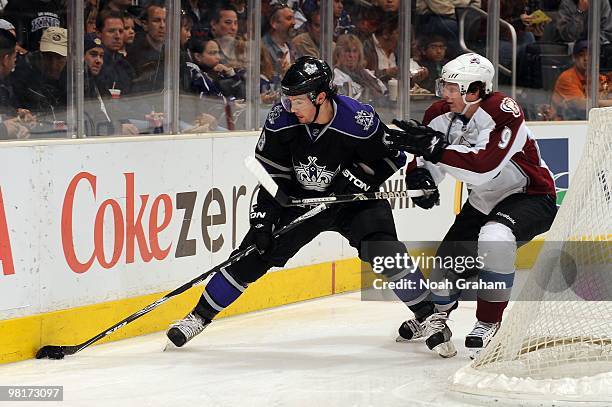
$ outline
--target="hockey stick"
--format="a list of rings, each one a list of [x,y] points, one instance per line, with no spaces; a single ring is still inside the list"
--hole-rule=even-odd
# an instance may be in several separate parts
[[[407,190],[395,192],[394,191],[388,192],[380,191],[322,197],[297,199],[288,197],[279,187],[262,165],[255,157],[250,156],[245,159],[245,166],[250,170],[260,183],[274,198],[278,202],[283,206],[290,206],[313,205],[324,203],[329,204],[353,202],[354,201],[361,201],[414,197],[418,197],[429,194],[429,190]]]
[[[77,345],[66,345],[62,346],[54,345],[44,345],[36,354],[37,359],[47,358],[54,359],[63,359],[65,355],[72,355],[82,350],[101,339],[111,334],[144,315],[150,312],[168,300],[184,292],[194,286],[201,283],[210,275],[238,261],[256,250],[255,244],[248,247],[236,253],[223,262],[181,286],[152,303],[82,343]],[[306,220],[318,214],[328,207],[324,204],[320,204],[297,218],[273,234],[275,239],[293,229]]]

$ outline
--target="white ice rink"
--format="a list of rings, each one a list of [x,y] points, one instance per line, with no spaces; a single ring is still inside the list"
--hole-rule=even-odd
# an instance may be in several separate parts
[[[43,406],[115,407],[124,406],[189,406],[208,407],[240,406],[249,407],[300,406],[317,407],[340,406],[472,406],[475,402],[447,392],[448,378],[460,367],[468,363],[468,356],[462,342],[474,323],[475,303],[464,303],[452,315],[450,326],[454,333],[453,339],[459,352],[453,359],[443,359],[427,349],[424,342],[396,343],[394,339],[398,325],[411,314],[401,302],[362,302],[358,292],[309,301],[217,321],[184,347],[163,352],[166,341],[163,332],[88,348],[63,360],[32,360],[0,366],[0,385],[64,385],[64,402],[39,402]],[[32,401],[18,405],[35,405]],[[489,405],[498,405],[492,399]]]
[[[452,398],[446,393],[447,379],[455,370],[468,362],[467,353],[461,345],[465,335],[473,325],[475,303],[467,303],[452,314],[451,328],[455,334],[453,338],[460,353],[453,359],[443,359],[428,350],[423,342],[409,344],[394,342],[396,327],[411,314],[400,302],[363,302],[357,292],[310,301],[217,321],[183,348],[162,352],[166,342],[164,334],[159,333],[92,347],[60,361],[46,360],[32,360],[0,366],[0,385],[64,385],[64,402],[40,402],[44,405],[117,407],[122,406],[244,406],[248,407],[299,406],[466,406],[470,404]]]

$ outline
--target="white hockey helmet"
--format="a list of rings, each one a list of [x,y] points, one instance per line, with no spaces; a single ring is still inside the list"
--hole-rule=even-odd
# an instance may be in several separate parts
[[[436,85],[436,95],[442,97],[442,87],[444,83],[454,83],[459,85],[461,95],[465,95],[470,85],[474,82],[483,82],[485,87],[484,92],[486,94],[493,92],[493,85],[494,69],[493,65],[487,58],[475,53],[468,53],[459,56],[445,64],[442,69],[440,77]]]

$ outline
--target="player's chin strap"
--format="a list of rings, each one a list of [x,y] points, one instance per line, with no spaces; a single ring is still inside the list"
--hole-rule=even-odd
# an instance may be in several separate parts
[[[468,102],[466,99],[466,94],[463,94],[462,97],[463,103],[464,101],[465,106],[462,112],[461,111],[461,115],[464,115],[471,106],[481,102],[482,100],[482,98],[477,99],[476,101]]]
[[[313,101],[313,103],[315,106],[316,111],[315,115],[313,119],[309,124],[310,125],[315,123],[318,117],[320,110],[322,104],[318,104]]]

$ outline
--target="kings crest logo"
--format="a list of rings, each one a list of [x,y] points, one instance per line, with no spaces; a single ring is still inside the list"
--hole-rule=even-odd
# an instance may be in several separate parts
[[[316,165],[317,157],[308,156],[308,163],[306,164],[300,162],[298,165],[294,165],[294,169],[298,181],[302,184],[304,188],[310,190],[325,191],[332,181],[339,168],[334,171],[327,170],[325,166]]]
[[[318,70],[317,66],[315,64],[311,63],[307,63],[304,65],[304,69],[307,74],[311,75],[317,72]]]
[[[279,118],[281,115],[283,108],[279,105],[275,105],[271,110],[268,115],[268,120],[271,124],[275,124],[275,120]]]
[[[373,125],[374,121],[374,113],[363,110],[359,110],[358,112],[357,110],[355,117],[354,117],[357,124],[363,127],[363,130],[366,131]]]

